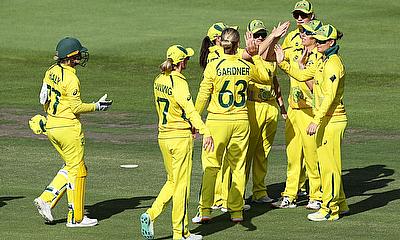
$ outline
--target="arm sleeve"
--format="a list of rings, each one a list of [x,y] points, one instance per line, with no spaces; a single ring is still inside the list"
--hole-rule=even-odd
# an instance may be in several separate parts
[[[263,64],[261,56],[257,55],[256,55],[252,57],[254,64],[255,67],[251,68],[251,76],[253,81],[261,84],[270,85],[272,84],[272,79],[270,75],[268,73],[267,68]],[[270,72],[274,71],[272,68],[270,69],[268,69]]]
[[[195,104],[195,108],[200,115],[201,115],[205,108],[212,92],[213,87],[212,80],[211,66],[209,63],[206,68],[204,72],[203,80],[200,84],[199,92],[198,93]]]
[[[307,66],[307,68],[303,69],[295,68],[294,66],[290,65],[288,61],[285,60],[280,63],[279,66],[282,70],[298,81],[303,82],[310,80],[314,78],[317,67],[318,64],[315,64]]]
[[[194,127],[199,130],[199,133],[204,135],[206,137],[211,136],[210,132],[203,122],[199,114],[196,110],[192,101],[192,98],[190,93],[189,90],[187,82],[186,82],[182,80],[182,81],[177,82],[176,86],[174,88],[174,96],[177,102],[182,108],[185,112],[186,116]]]
[[[320,105],[314,112],[314,118],[313,122],[319,124],[320,124],[322,119],[326,114],[331,106],[336,96],[336,93],[338,88],[340,75],[340,71],[338,67],[333,64],[334,63],[327,62],[327,63],[324,67],[324,71],[323,76],[324,80],[324,89],[325,87],[324,97]]]
[[[95,103],[83,103],[80,98],[80,85],[79,80],[76,78],[71,81],[71,83],[67,86],[66,90],[66,94],[69,101],[68,100],[71,109],[74,114],[78,114],[95,111]]]

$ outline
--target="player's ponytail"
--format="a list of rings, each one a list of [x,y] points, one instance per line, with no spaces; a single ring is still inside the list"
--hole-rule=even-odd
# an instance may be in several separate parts
[[[342,32],[337,30],[337,40],[339,40],[343,37],[343,33]]]
[[[167,58],[167,60],[163,62],[160,66],[161,73],[167,73],[171,72],[174,68],[173,62],[171,58]]]
[[[210,52],[209,51],[209,47],[213,46],[214,44],[210,39],[208,36],[204,37],[200,51],[199,64],[204,70],[207,64],[208,56]]]
[[[232,28],[228,28],[222,31],[221,40],[221,45],[224,49],[225,54],[229,54],[231,55],[235,54],[239,45],[240,37],[239,32],[236,30]]]

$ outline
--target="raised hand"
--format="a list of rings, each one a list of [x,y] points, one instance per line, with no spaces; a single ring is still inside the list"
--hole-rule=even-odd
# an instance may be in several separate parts
[[[280,22],[277,27],[274,27],[271,33],[274,37],[280,37],[284,36],[287,32],[289,28],[290,24],[290,21],[287,21],[283,23]]]
[[[276,44],[274,50],[275,50],[276,60],[278,64],[281,63],[284,59],[284,52],[280,44]]]
[[[247,31],[246,34],[246,52],[251,56],[257,55],[258,53],[258,45],[255,44],[255,39],[254,41],[253,33],[249,31]]]

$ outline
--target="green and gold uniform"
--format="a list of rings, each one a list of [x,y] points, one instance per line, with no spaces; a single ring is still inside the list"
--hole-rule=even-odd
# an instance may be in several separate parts
[[[250,131],[249,146],[246,158],[246,183],[248,182],[251,168],[252,170],[252,179],[253,183],[252,192],[252,199],[257,200],[267,196],[267,191],[265,182],[265,178],[267,174],[268,157],[277,129],[277,123],[279,112],[279,107],[276,100],[277,93],[275,91],[274,81],[269,85],[264,85],[250,81],[248,89],[248,99],[247,104],[250,127]],[[276,78],[276,63],[263,61],[263,65],[271,79]]]
[[[80,96],[80,82],[77,76],[74,68],[61,64],[55,64],[48,69],[42,82],[47,84],[49,101],[45,107],[47,114],[47,123],[46,125],[48,138],[64,160],[65,164],[39,198],[50,204],[53,209],[67,188],[68,206],[69,211],[67,222],[72,223],[81,222],[84,214],[84,204],[85,182],[87,172],[84,160],[84,145],[85,143],[80,121],[80,114],[82,113],[95,111],[95,103],[82,103]]]
[[[285,52],[288,49],[292,49],[300,48],[304,45],[302,45],[302,40],[301,40],[299,28],[296,28],[296,29],[288,33],[284,40],[282,44],[282,48]]]
[[[301,36],[300,38],[300,31],[298,27],[295,29],[288,33],[284,40],[282,44],[282,49],[286,52],[297,52],[296,50],[300,48],[303,48]],[[306,192],[305,183],[307,179],[307,178],[305,162],[302,158],[301,162],[302,162],[300,175],[299,178],[299,183],[298,188],[302,190],[300,191]],[[288,112],[288,118],[289,116],[289,111],[291,111],[290,107],[289,105]]]
[[[228,191],[230,179],[230,174],[224,174],[227,172],[227,168],[228,168],[227,164],[222,163],[221,169],[218,172],[216,180],[215,187],[214,206],[222,207],[227,208],[227,203]],[[214,45],[214,46],[209,47],[209,53],[207,57],[207,63],[209,63],[218,59],[219,59],[222,54],[224,54],[224,51],[222,47],[218,45]]]
[[[186,79],[182,74],[176,71],[171,72],[158,75],[154,82],[154,94],[157,113],[159,118],[158,131],[158,141],[164,160],[164,164],[167,174],[167,180],[153,204],[147,211],[152,221],[158,217],[171,199],[173,203],[172,210],[173,239],[181,239],[189,236],[187,207],[190,193],[190,183],[192,164],[192,154],[193,146],[191,129],[192,125],[202,134],[206,137],[210,137],[210,132],[202,121],[200,116],[196,111],[191,97]]]
[[[211,212],[211,207],[214,202],[214,192],[217,173],[221,168],[223,156],[232,175],[232,182],[229,189],[228,206],[232,218],[242,218],[242,213],[244,202],[243,198],[245,186],[245,156],[248,148],[249,130],[248,113],[246,104],[247,96],[247,89],[249,81],[253,79],[262,83],[271,84],[271,80],[262,64],[262,60],[260,56],[253,56],[254,65],[244,60],[238,55],[231,55],[223,54],[218,60],[210,62],[207,66],[204,72],[204,77],[201,83],[195,106],[199,113],[202,113],[210,97],[206,124],[212,134],[214,140],[215,152],[202,151],[202,159],[203,173],[201,194],[199,204],[199,212],[201,216],[210,216]]]
[[[207,63],[211,62],[215,60],[219,59],[219,58],[224,52],[224,51],[222,47],[218,45],[214,45],[214,46],[209,47],[209,53],[207,57]]]
[[[348,210],[348,206],[346,202],[341,176],[342,167],[341,166],[341,143],[347,123],[346,113],[343,102],[344,82],[345,71],[342,60],[338,55],[339,46],[335,45],[327,50],[324,54],[323,60],[316,66],[307,68],[302,71],[296,70],[283,61],[280,65],[283,70],[287,72],[298,80],[303,81],[314,78],[314,95],[315,103],[313,107],[314,116],[312,122],[319,125],[316,136],[317,152],[321,175],[322,185],[322,205],[319,211],[327,218],[338,216],[339,212],[343,212]]]
[[[321,201],[322,194],[320,190],[321,186],[321,181],[318,168],[317,149],[314,137],[307,135],[306,130],[313,117],[312,109],[313,99],[312,93],[305,82],[300,82],[290,76],[290,93],[288,101],[289,105],[288,112],[288,116],[285,127],[286,149],[288,165],[287,166],[287,176],[285,189],[281,196],[289,197],[290,201],[296,200],[299,187],[303,184],[301,178],[303,165],[305,165],[309,180],[309,199]],[[301,57],[305,48],[301,46],[302,47],[292,48],[285,51],[285,60],[292,68],[299,69],[298,61]],[[311,52],[304,67],[314,69],[322,60],[322,56],[315,47]]]

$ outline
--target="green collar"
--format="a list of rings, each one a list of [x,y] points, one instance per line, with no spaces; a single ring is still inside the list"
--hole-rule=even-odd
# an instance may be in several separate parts
[[[328,58],[332,55],[337,54],[339,50],[339,44],[338,46],[337,44],[333,46],[328,49],[324,52],[325,57]]]

